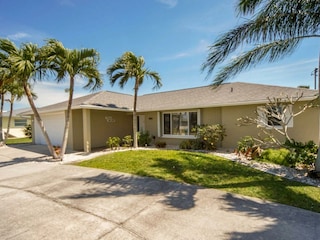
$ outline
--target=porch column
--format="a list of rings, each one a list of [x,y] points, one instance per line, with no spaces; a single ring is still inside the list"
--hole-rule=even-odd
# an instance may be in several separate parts
[[[83,119],[83,144],[84,152],[88,152],[87,153],[91,152],[91,128],[90,113],[90,109],[82,109]]]

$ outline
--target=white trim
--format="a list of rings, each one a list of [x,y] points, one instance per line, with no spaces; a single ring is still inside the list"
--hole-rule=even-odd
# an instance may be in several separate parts
[[[165,138],[169,138],[184,139],[196,139],[196,136],[192,135],[163,135],[160,137]]]
[[[161,137],[161,113],[159,112],[157,112],[157,133],[158,137]]]
[[[169,111],[161,112],[160,124],[158,124],[158,129],[160,125],[162,128],[160,131],[160,136],[164,138],[179,138],[186,139],[195,138],[195,136],[193,134],[185,135],[164,134],[164,117],[162,117],[166,114],[170,114],[170,133],[172,133],[172,114],[179,113],[188,113],[188,131],[189,133],[190,124],[189,119],[190,121],[190,117],[189,113],[192,112],[196,112],[197,114],[197,125],[201,124],[200,123],[201,118],[200,117],[200,109],[187,109],[189,110],[173,111]]]
[[[263,124],[258,124],[258,127],[264,127],[268,129],[273,129],[271,128],[280,129],[284,128],[280,125],[275,125],[273,126],[268,124],[268,119],[266,115],[265,108],[265,106],[258,106],[257,108],[258,120]],[[287,106],[288,111],[285,112],[284,123],[287,122],[288,119],[290,121],[287,123],[287,127],[289,128],[293,128],[293,117],[291,116],[292,110],[292,105],[288,105],[290,106]],[[292,119],[289,119],[290,118]]]

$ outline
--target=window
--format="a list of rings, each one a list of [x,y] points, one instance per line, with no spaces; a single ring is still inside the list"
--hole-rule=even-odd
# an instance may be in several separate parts
[[[23,126],[27,125],[27,119],[14,119],[14,126],[17,127],[25,127]]]
[[[185,136],[192,135],[193,133],[192,129],[198,124],[198,113],[196,112],[173,112],[169,113],[163,113],[163,134],[166,135],[170,135]]]
[[[260,106],[257,111],[258,113],[260,124],[261,122],[260,126],[269,127],[282,128],[282,125],[287,125],[287,127],[293,127],[292,106],[290,105],[278,105],[276,106],[272,106],[264,107]]]

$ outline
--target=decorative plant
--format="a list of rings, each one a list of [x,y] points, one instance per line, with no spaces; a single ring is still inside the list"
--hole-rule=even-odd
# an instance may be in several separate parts
[[[222,141],[226,135],[226,133],[225,135],[226,129],[220,124],[217,124],[213,125],[200,125],[196,126],[193,130],[196,134],[197,140],[197,144],[200,149],[207,150],[214,150],[217,148],[217,144]]]
[[[122,146],[125,147],[132,147],[133,141],[133,139],[131,135],[129,135],[125,136],[122,140]]]
[[[24,129],[23,131],[24,131],[25,136],[30,137],[28,138],[32,138],[32,128],[31,124],[27,124]]]
[[[111,148],[111,150],[119,148],[120,146],[121,139],[118,137],[109,137],[107,141],[106,142],[107,147]]]
[[[148,131],[144,132],[139,132],[138,135],[138,145],[141,146],[149,146],[152,140],[152,139]]]

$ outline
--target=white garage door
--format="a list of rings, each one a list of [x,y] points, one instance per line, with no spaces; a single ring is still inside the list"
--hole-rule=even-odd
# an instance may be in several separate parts
[[[61,112],[57,113],[52,113],[44,115],[40,115],[44,123],[44,125],[48,133],[50,139],[53,145],[58,145],[60,146],[62,142],[63,130],[64,132],[65,117],[64,112]],[[34,139],[36,144],[42,144],[46,145],[47,144],[40,128],[36,120],[35,121],[35,139]]]

